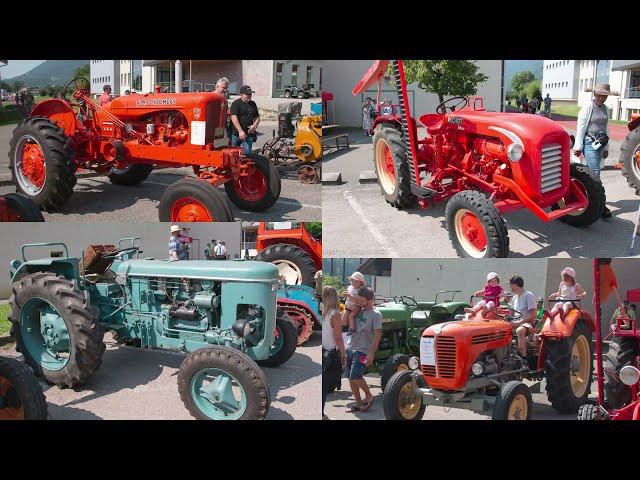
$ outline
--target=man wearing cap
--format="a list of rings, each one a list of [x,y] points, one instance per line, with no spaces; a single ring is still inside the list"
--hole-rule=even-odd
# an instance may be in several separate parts
[[[184,246],[179,240],[181,229],[178,225],[171,225],[171,236],[169,240],[169,257],[170,261],[183,260],[187,260],[187,254],[184,248]]]
[[[524,280],[520,275],[515,275],[510,278],[510,288],[513,294],[511,304],[511,308],[520,314],[520,317],[511,321],[511,325],[515,329],[517,337],[518,348],[520,355],[523,359],[527,356],[526,339],[527,335],[533,333],[533,326],[536,322],[537,312],[537,304],[536,297],[529,291],[524,289]]]
[[[610,85],[605,83],[597,83],[593,89],[587,87],[586,91],[593,93],[592,101],[582,107],[578,115],[574,148],[574,154],[583,160],[590,169],[600,178],[600,166],[602,161],[608,157],[609,139],[608,135],[609,131],[608,126],[609,113],[605,103],[609,95],[618,95],[618,92],[610,91]],[[605,205],[602,215],[603,218],[611,218],[611,212]]]
[[[103,93],[100,97],[99,100],[100,106],[103,106],[112,101],[111,92],[111,86],[109,85],[104,85],[103,89]]]
[[[260,121],[260,117],[256,103],[251,100],[253,91],[249,85],[243,85],[240,89],[240,98],[235,100],[231,105],[230,109],[231,119],[231,146],[242,146],[244,153],[248,154],[252,153],[252,145],[257,136],[256,132]]]

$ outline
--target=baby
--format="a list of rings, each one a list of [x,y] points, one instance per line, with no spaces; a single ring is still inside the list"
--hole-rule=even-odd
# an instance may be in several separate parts
[[[465,308],[466,314],[466,319],[470,318],[481,309],[483,314],[496,307],[499,303],[500,298],[507,296],[506,292],[503,292],[498,275],[494,272],[487,273],[487,283],[482,291],[480,290],[474,293],[474,296],[482,296],[482,299],[473,308]]]
[[[586,294],[586,293],[579,283],[576,282],[576,273],[574,269],[570,267],[567,267],[562,270],[561,275],[562,281],[560,282],[558,291],[550,295],[549,300],[558,300],[548,314],[548,316],[553,317],[556,313],[560,312],[560,318],[564,320],[564,317],[574,306],[571,301],[561,301],[564,300],[581,300]]]
[[[342,319],[343,325],[349,325],[349,334],[356,332],[356,318],[360,308],[356,303],[357,292],[359,288],[366,285],[366,282],[363,274],[359,272],[355,272],[349,277],[350,283],[345,294],[345,310]]]

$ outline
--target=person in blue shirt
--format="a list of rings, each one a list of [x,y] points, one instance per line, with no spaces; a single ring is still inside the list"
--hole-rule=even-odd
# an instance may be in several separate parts
[[[180,260],[187,260],[187,255],[184,246],[179,240],[181,229],[178,225],[172,225],[171,228],[171,235],[168,246],[169,248],[169,258],[171,261]]]

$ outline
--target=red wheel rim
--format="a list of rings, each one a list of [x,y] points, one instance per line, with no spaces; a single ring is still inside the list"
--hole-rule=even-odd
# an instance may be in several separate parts
[[[455,219],[455,229],[458,236],[464,249],[471,254],[483,254],[487,247],[487,238],[486,233],[481,222],[475,214],[470,211],[465,209],[457,212]]]
[[[391,195],[395,191],[396,187],[395,162],[390,148],[387,142],[383,139],[379,139],[376,143],[375,150],[375,160],[378,179],[379,183],[386,194]]]
[[[24,420],[24,408],[21,403],[20,407],[12,407],[8,406],[0,409],[0,420]],[[3,377],[0,377],[0,397],[5,398],[10,390],[13,386],[9,380]]]
[[[300,345],[307,341],[310,337],[312,332],[313,323],[311,318],[302,311],[298,309],[300,307],[289,306],[282,309],[286,312],[286,313],[295,323],[297,328],[298,336],[298,345]]]
[[[172,222],[211,222],[215,221],[213,216],[206,206],[196,199],[189,197],[184,197],[179,199],[172,205],[170,218]]]
[[[385,153],[385,167],[388,174],[393,178],[395,178],[395,169],[393,157],[389,148],[387,146]]]
[[[40,146],[36,143],[29,143],[24,145],[22,153],[22,159],[21,170],[25,178],[34,186],[39,189],[44,185],[46,175],[44,155]]]
[[[238,179],[234,181],[234,189],[237,195],[242,199],[246,201],[253,202],[259,201],[265,197],[267,190],[267,179],[260,169],[254,165],[252,172],[248,175],[239,177]]]

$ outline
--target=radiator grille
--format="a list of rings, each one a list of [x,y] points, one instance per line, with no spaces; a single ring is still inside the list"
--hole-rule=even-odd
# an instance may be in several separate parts
[[[506,336],[506,332],[495,332],[497,333],[483,334],[475,335],[472,337],[471,344],[473,345],[486,343],[490,342],[503,340]]]
[[[215,139],[224,137],[224,129],[222,128],[221,115],[222,110],[219,102],[210,102],[206,108],[206,117],[205,144],[212,143]]]
[[[541,171],[540,188],[542,194],[559,188],[562,184],[561,180],[562,168],[562,147],[558,144],[547,144],[542,147],[541,156]]]
[[[438,377],[443,378],[455,378],[456,356],[456,346],[454,337],[444,336],[438,336],[436,340],[436,357]]]

